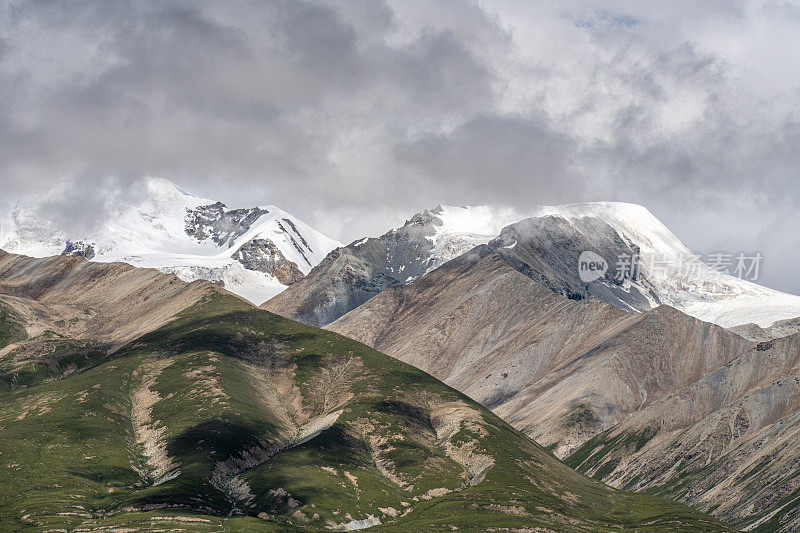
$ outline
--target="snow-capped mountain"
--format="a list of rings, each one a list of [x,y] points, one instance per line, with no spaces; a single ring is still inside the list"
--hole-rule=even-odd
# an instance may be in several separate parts
[[[386,274],[403,283],[408,283],[478,245],[488,243],[504,227],[520,218],[512,209],[489,206],[467,206],[457,207],[440,205],[433,209],[416,214],[400,228],[396,228],[377,238],[367,238],[356,241],[349,246],[358,249],[360,256],[368,257],[383,268]]]
[[[725,274],[703,263],[646,208],[633,204],[606,202],[534,207],[526,219],[511,209],[489,206],[454,207],[442,206],[416,214],[402,226],[377,237],[360,239],[345,247],[273,205],[229,210],[224,204],[190,194],[164,179],[148,179],[146,197],[135,205],[119,201],[110,206],[108,217],[89,234],[70,235],[47,217],[41,206],[19,203],[0,223],[0,249],[36,257],[52,255],[80,255],[96,261],[119,261],[174,273],[184,280],[209,279],[257,304],[272,299],[264,308],[319,326],[328,324],[392,285],[409,283],[476,246],[487,243],[514,268],[556,292],[577,300],[592,296],[632,312],[641,312],[665,303],[695,317],[726,327],[754,324],[762,327],[800,316],[800,296],[786,294]],[[605,260],[607,270],[597,280],[585,281],[579,274],[579,256],[588,250]],[[619,272],[619,258],[639,256],[638,269]]]
[[[524,219],[512,210],[487,206],[469,207],[440,206],[415,215],[401,227],[375,238],[366,238],[334,251],[301,281],[265,304],[264,308],[319,327],[332,322],[392,285],[407,284],[478,245],[487,244],[517,270],[557,293],[579,300],[592,296],[631,312],[642,312],[665,303],[699,319],[727,327],[750,323],[766,327],[777,321],[800,316],[800,297],[775,291],[727,274],[704,263],[644,207],[633,204],[609,202],[533,207],[533,216]],[[583,252],[591,252],[604,261],[606,270],[596,279],[586,281],[579,274],[579,260]],[[637,265],[625,270],[624,257]]]
[[[318,326],[330,323],[392,285],[410,283],[421,276],[478,245],[488,243],[505,226],[521,218],[512,209],[487,206],[456,207],[440,206],[415,215],[402,226],[377,237],[360,239],[345,247],[335,250],[310,272],[308,276],[285,293],[264,304],[264,308],[303,322]]]
[[[765,327],[777,321],[800,316],[800,297],[766,288],[716,269],[704,263],[644,207],[634,204],[610,202],[590,203],[539,207],[535,216],[507,227],[490,244],[516,268],[527,275],[570,297],[579,299],[591,295],[630,311],[643,311],[665,303],[694,317],[726,327],[752,323]],[[594,252],[606,261],[608,269],[601,278],[587,283],[579,278],[578,259],[583,251]],[[638,273],[619,263],[638,255]]]
[[[9,252],[39,257],[54,255],[80,255],[92,260],[105,262],[120,261],[142,267],[150,267],[175,274],[183,280],[207,279],[222,284],[229,290],[259,304],[301,279],[332,250],[342,244],[325,236],[290,214],[272,205],[241,209],[229,209],[222,203],[192,195],[164,179],[153,178],[148,180],[146,198],[135,206],[118,200],[111,208],[109,217],[87,235],[70,235],[50,221],[36,205],[18,204],[8,216],[0,220],[0,248]]]

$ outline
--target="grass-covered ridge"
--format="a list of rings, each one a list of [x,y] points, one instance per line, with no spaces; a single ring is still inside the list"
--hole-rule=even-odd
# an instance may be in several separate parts
[[[719,531],[725,529],[707,516],[666,500],[613,490],[568,469],[550,454],[485,409],[426,374],[343,336],[280,318],[227,295],[213,293],[166,325],[109,354],[98,352],[94,344],[66,339],[39,339],[44,344],[58,342],[57,365],[21,381],[14,361],[0,360],[0,460],[4,482],[0,486],[0,527],[9,530],[129,528],[133,530],[250,531],[309,531],[371,526],[375,531],[509,531],[540,527],[550,531]],[[23,349],[44,349],[32,339],[22,343]]]
[[[27,334],[19,316],[6,304],[0,301],[0,349],[4,348],[10,344],[27,338]]]

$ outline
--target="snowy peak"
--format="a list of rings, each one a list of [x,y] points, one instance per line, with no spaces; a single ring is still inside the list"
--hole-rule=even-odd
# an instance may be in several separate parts
[[[248,247],[252,253],[254,243],[271,243],[268,247],[273,248],[287,260],[293,262],[303,274],[307,274],[332,249],[341,245],[337,242],[322,235],[303,222],[275,206],[266,206],[247,209],[237,209],[229,210],[221,201],[187,210],[184,232],[202,244],[210,243],[222,249],[239,250],[243,247]]]
[[[642,254],[656,253],[677,256],[690,253],[689,249],[645,207],[636,204],[616,202],[593,202],[540,207],[537,216],[558,216],[568,219],[579,219],[587,217],[599,219],[610,225],[630,244],[635,244]]]
[[[0,248],[17,253],[39,257],[50,255],[79,255],[98,261],[122,261],[138,266],[157,268],[165,272],[173,272],[184,280],[207,279],[221,284],[230,290],[258,304],[276,294],[305,275],[333,249],[342,244],[325,236],[290,214],[272,205],[230,210],[225,204],[193,195],[165,179],[151,178],[146,183],[144,199],[132,204],[117,200],[111,201],[108,218],[87,234],[74,235],[57,226],[35,205],[20,204],[0,224]]]
[[[630,312],[642,312],[659,304],[652,287],[645,281],[637,283],[633,271],[624,272],[619,277],[614,270],[617,257],[632,257],[640,252],[636,244],[628,241],[602,216],[572,216],[549,208],[546,214],[529,218],[505,227],[497,238],[490,241],[489,246],[509,264],[520,272],[557,293],[574,300],[581,300],[592,296]],[[596,279],[584,279],[579,269],[579,259],[586,252],[591,253],[602,265],[602,270],[598,269]]]
[[[489,242],[502,227],[520,218],[511,209],[486,206],[457,207],[441,206],[413,215],[403,226],[393,229],[378,237],[364,238],[332,252],[303,279],[265,304],[263,308],[318,327],[327,324],[359,306],[380,292],[394,285],[410,283],[423,275],[479,245]]]
[[[493,237],[497,235],[503,227],[519,220],[521,217],[514,209],[502,207],[485,205],[456,207],[440,205],[430,211],[437,221],[438,233],[445,234],[457,233],[466,236],[475,236],[480,238]]]
[[[430,249],[420,259],[425,268],[423,274],[460,255],[478,245],[487,243],[499,233],[502,228],[520,219],[520,215],[510,208],[485,205],[460,207],[440,205],[431,210],[426,210],[412,217],[403,228],[393,231],[400,232],[405,228],[413,225],[424,229],[420,232],[430,244]]]
[[[752,322],[766,327],[777,321],[800,316],[800,297],[765,288],[707,265],[645,208],[634,204],[607,202],[538,207],[534,217],[507,226],[491,244],[517,269],[561,294],[576,299],[593,296],[629,311],[641,312],[663,304],[669,305],[697,318],[726,327]],[[586,280],[580,277],[579,257],[586,251],[599,255],[605,261],[607,270],[598,279]]]

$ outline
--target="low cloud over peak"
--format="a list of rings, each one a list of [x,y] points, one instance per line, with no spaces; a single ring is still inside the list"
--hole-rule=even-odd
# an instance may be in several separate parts
[[[800,127],[796,111],[800,102],[800,6],[785,2],[679,2],[664,6],[609,0],[561,2],[388,1],[172,3],[47,3],[10,1],[0,8],[0,170],[5,203],[65,182],[71,193],[57,209],[80,225],[91,223],[91,210],[76,210],[74,204],[106,193],[136,195],[143,176],[162,175],[199,194],[237,205],[277,203],[344,242],[386,230],[418,210],[438,204],[504,204],[524,209],[526,205],[593,200],[631,201],[646,205],[692,247],[702,251],[763,251],[765,284],[800,292],[794,273],[800,260],[800,233],[794,230],[799,209]]]

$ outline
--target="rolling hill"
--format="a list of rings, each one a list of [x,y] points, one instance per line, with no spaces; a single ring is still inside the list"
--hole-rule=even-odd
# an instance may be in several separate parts
[[[170,276],[121,264],[105,265],[67,257],[37,259],[0,255],[0,465],[7,473],[0,489],[0,523],[12,530],[92,530],[293,531],[372,529],[379,531],[722,531],[727,529],[704,514],[660,498],[616,490],[575,472],[483,407],[425,373],[341,335],[294,322],[259,309],[207,282],[185,283]]]

